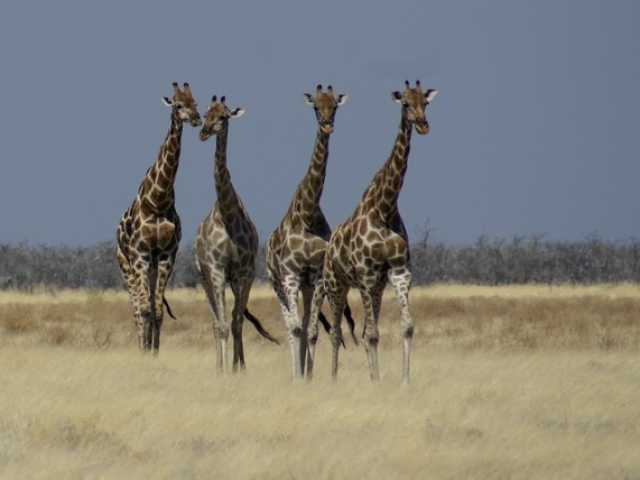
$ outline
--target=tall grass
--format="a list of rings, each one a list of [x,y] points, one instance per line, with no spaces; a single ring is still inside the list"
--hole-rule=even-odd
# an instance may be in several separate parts
[[[640,370],[638,366],[640,292],[635,285],[613,287],[544,287],[480,289],[476,287],[442,286],[411,291],[411,306],[416,324],[410,387],[400,388],[401,355],[397,308],[391,295],[386,295],[382,310],[380,356],[381,382],[371,384],[364,351],[347,340],[337,383],[330,380],[330,342],[325,334],[320,335],[315,379],[310,383],[292,386],[284,326],[273,293],[256,289],[248,306],[283,343],[278,347],[264,340],[248,325],[244,326],[247,371],[235,376],[217,377],[209,309],[200,290],[169,291],[167,297],[179,319],[164,321],[159,358],[140,355],[126,293],[71,291],[26,295],[0,293],[0,478],[278,478],[640,478],[637,446],[640,439]],[[362,311],[356,294],[350,300],[360,330]]]

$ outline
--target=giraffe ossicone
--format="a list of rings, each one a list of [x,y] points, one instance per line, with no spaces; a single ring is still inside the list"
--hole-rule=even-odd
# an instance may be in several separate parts
[[[408,297],[411,275],[408,235],[398,209],[398,199],[407,169],[412,129],[424,136],[430,129],[425,114],[425,108],[438,92],[432,89],[423,91],[419,81],[413,89],[407,80],[403,92],[392,92],[392,98],[402,106],[400,124],[391,154],[365,190],[355,211],[333,231],[325,254],[323,281],[332,312],[332,376],[337,379],[339,347],[342,341],[341,324],[342,315],[350,288],[358,288],[363,303],[365,318],[363,341],[367,356],[372,380],[379,381],[379,372],[377,348],[379,340],[378,324],[383,290],[388,282],[393,286],[400,309],[403,346],[402,380],[405,385],[409,383],[411,341],[414,328],[409,309]]]

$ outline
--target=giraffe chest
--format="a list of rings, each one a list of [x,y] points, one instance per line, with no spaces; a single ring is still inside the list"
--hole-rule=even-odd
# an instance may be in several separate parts
[[[231,225],[225,223],[214,208],[209,216],[199,225],[196,235],[196,254],[198,258],[207,263],[213,265],[218,269],[226,269],[237,270],[249,266],[252,270],[258,246],[258,236],[252,223]]]
[[[342,276],[352,284],[358,284],[362,278],[386,278],[386,273],[389,269],[405,266],[409,263],[409,251],[407,239],[403,232],[398,232],[393,229],[374,226],[365,218],[360,221],[355,220],[348,224],[340,227],[332,241],[331,255],[334,263]]]
[[[166,216],[157,216],[141,215],[139,223],[138,235],[140,239],[150,250],[157,249],[163,251],[171,248],[179,242],[181,233],[179,221],[177,217],[172,215]]]

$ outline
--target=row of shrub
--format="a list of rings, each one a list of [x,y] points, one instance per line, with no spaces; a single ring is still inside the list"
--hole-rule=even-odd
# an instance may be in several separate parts
[[[420,240],[411,245],[413,282],[415,286],[446,282],[453,283],[491,285],[540,283],[555,284],[571,283],[578,284],[640,282],[640,238],[613,241],[606,240],[597,234],[586,235],[579,241],[560,241],[548,239],[543,233],[510,238],[480,236],[473,245],[452,246],[442,242],[431,242],[427,231]],[[54,289],[68,288],[111,289],[124,288],[115,254],[115,242],[105,241],[91,247],[79,247],[0,243],[0,288],[11,288],[28,291],[39,285]],[[194,248],[190,245],[180,249],[170,283],[170,287],[195,287],[199,281],[194,265]],[[263,247],[258,258],[257,282],[267,282]]]

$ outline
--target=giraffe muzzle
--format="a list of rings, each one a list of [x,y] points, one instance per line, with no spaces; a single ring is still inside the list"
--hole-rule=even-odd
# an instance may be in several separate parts
[[[212,130],[212,129],[206,127],[202,129],[199,134],[199,138],[201,141],[205,141],[206,140],[211,136]]]
[[[330,134],[333,132],[334,128],[333,124],[328,122],[324,123],[321,126],[322,131],[326,134]]]
[[[423,135],[427,134],[429,130],[429,126],[427,122],[425,121],[419,121],[415,123],[415,128],[416,132],[422,135]]]

